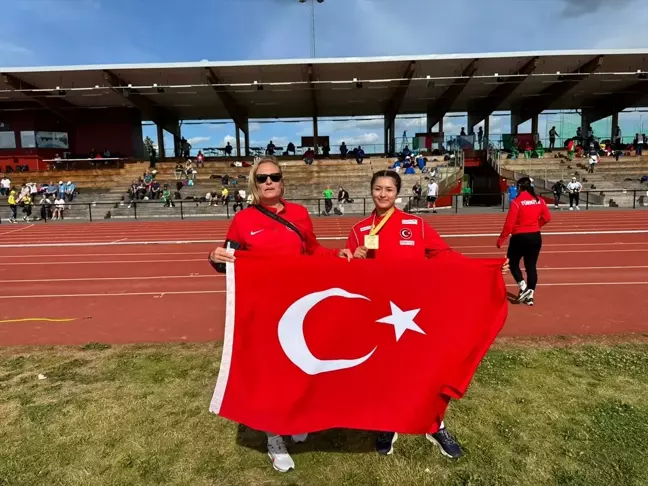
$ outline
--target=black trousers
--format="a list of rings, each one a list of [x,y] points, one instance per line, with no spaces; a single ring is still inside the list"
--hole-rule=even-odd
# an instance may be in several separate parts
[[[537,283],[537,263],[542,244],[541,232],[535,232],[533,233],[525,233],[513,235],[510,240],[507,255],[509,262],[511,273],[518,283],[524,280],[520,266],[520,260],[523,259],[527,277],[527,284],[528,288],[535,290]]]
[[[580,194],[577,192],[573,193],[570,193],[569,196],[570,203],[570,207],[577,206],[579,205],[579,198]]]

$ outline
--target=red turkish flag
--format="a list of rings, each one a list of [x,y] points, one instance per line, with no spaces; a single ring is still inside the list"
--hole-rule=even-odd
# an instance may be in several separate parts
[[[454,254],[427,260],[396,261],[352,260],[300,256],[268,259],[239,252],[235,263],[228,265],[226,327],[220,371],[210,407],[211,412],[258,430],[287,435],[337,428],[390,431],[415,434],[437,431],[450,398],[458,399],[464,394],[478,365],[504,324],[507,316],[506,288],[501,272],[502,260],[471,259]]]

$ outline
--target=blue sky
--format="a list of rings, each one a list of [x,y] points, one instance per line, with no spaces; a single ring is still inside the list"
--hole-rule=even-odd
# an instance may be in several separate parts
[[[291,0],[0,0],[0,66],[23,66],[194,61],[305,58],[310,57],[310,6]],[[316,6],[316,57],[325,57],[494,52],[522,50],[640,48],[648,47],[648,9],[645,0],[456,0],[448,3],[424,0],[327,0]],[[343,139],[352,144],[383,144],[382,120],[348,120],[340,122],[323,121],[319,133],[329,135],[334,145]],[[278,146],[311,132],[310,122],[269,124],[251,122],[251,144],[265,145],[272,137]],[[184,125],[183,134],[194,142],[193,147],[221,146],[234,135],[234,126],[230,123],[215,125]],[[621,123],[624,134],[635,133],[643,122],[648,130],[648,113],[622,114]],[[540,130],[546,132],[546,123],[574,127],[579,123],[574,116],[541,117]],[[410,134],[425,128],[423,119],[409,118],[396,121],[397,134],[407,129]],[[458,134],[466,118],[455,116],[444,121],[446,134]],[[508,132],[509,117],[492,117],[492,133]],[[530,20],[510,26],[511,13]],[[145,133],[155,138],[155,129],[145,127]],[[605,120],[594,129],[604,130]]]

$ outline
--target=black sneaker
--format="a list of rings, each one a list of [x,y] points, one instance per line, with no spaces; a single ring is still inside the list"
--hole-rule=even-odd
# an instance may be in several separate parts
[[[393,432],[380,432],[376,441],[375,447],[378,453],[382,455],[389,455],[393,453],[393,445],[398,438],[398,434]]]
[[[426,434],[426,437],[429,441],[438,446],[442,454],[448,458],[457,459],[463,455],[462,449],[454,437],[448,432],[446,428],[442,428],[436,434]]]
[[[530,288],[527,287],[524,291],[520,291],[519,296],[518,294],[517,301],[518,303],[522,303],[526,301],[529,296],[532,296],[533,292]]]

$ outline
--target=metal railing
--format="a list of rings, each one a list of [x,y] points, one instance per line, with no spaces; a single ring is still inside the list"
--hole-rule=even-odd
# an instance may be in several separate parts
[[[230,219],[241,207],[231,202],[225,205],[209,205],[209,203],[186,200],[173,201],[173,206],[166,207],[162,201],[143,201],[124,201],[81,203],[66,203],[63,219],[94,221],[116,219],[138,220],[155,219],[170,219],[217,218]],[[648,208],[648,190],[625,190],[623,191],[580,191],[580,207],[586,210],[598,208],[624,208],[631,209]],[[306,206],[312,216],[369,215],[374,207],[372,198],[367,196],[353,198],[351,202],[346,202],[341,205],[333,198],[328,205],[325,198],[297,198],[288,200]],[[508,208],[508,197],[506,193],[494,193],[457,194],[441,194],[437,201],[443,201],[444,205],[437,205],[437,209],[443,212],[451,211],[455,213],[473,210],[472,201],[489,200],[488,204],[480,203],[475,208],[481,210],[485,208],[499,209],[504,213]],[[424,195],[418,196],[411,194],[399,196],[396,206],[410,213],[428,213],[432,210]],[[553,204],[554,194],[542,186],[536,186],[537,194],[549,200],[549,205]],[[41,219],[41,206],[34,204],[29,221],[37,221]],[[6,219],[11,215],[10,207],[5,203],[0,214]],[[569,195],[563,192],[558,203],[564,206],[569,204]],[[17,206],[17,220],[24,217],[24,208]]]

